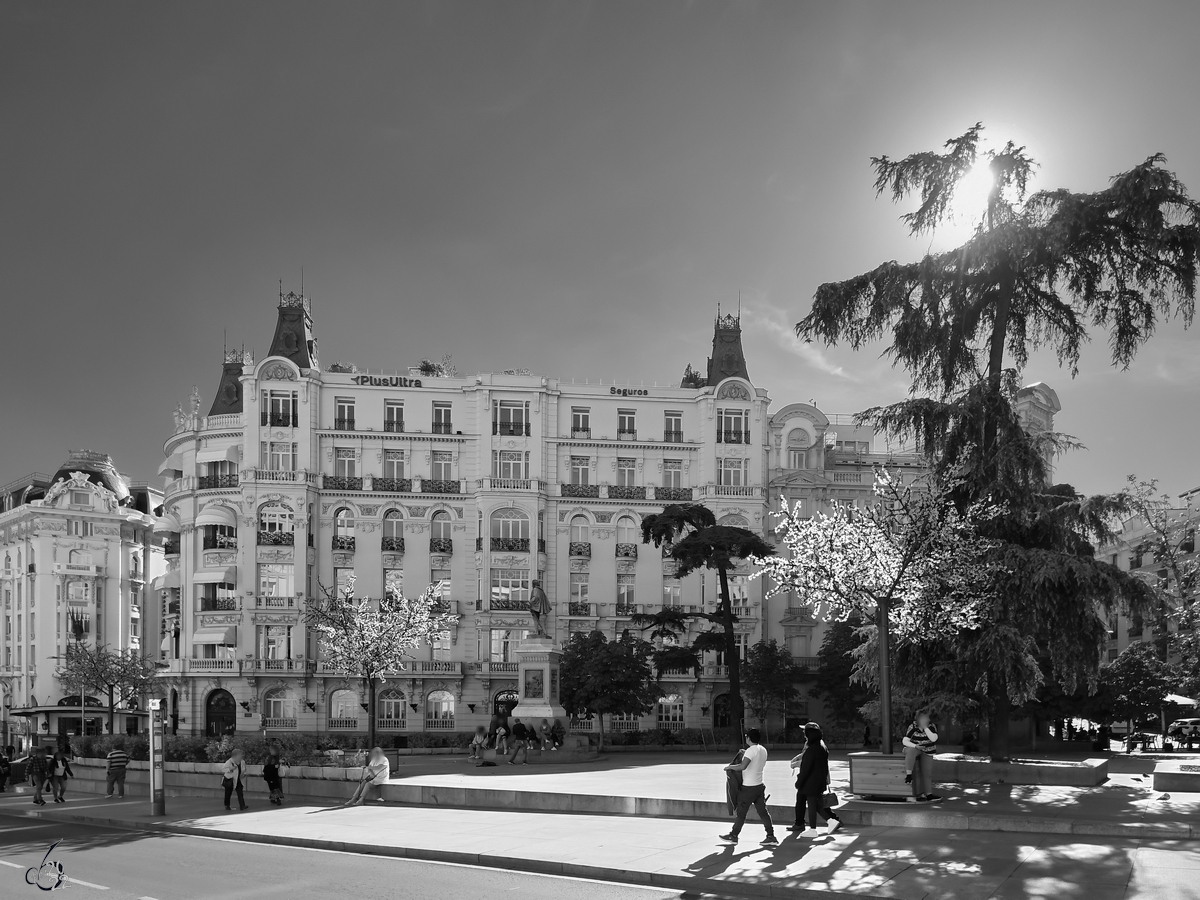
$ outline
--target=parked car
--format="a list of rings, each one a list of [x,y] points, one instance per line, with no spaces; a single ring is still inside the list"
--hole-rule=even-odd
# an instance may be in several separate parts
[[[1200,718],[1185,718],[1173,721],[1168,728],[1168,734],[1172,734],[1177,731],[1181,730],[1186,733],[1191,732],[1193,728],[1200,730]]]

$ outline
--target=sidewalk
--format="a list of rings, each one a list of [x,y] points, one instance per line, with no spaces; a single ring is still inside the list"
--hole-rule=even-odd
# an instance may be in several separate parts
[[[779,829],[780,847],[759,847],[763,827],[751,818],[736,848],[716,840],[729,823],[497,810],[468,810],[374,804],[354,809],[333,808],[292,798],[283,808],[257,805],[244,812],[226,813],[211,799],[171,798],[166,818],[151,818],[147,798],[123,801],[73,794],[66,805],[33,808],[27,795],[0,795],[0,813],[31,815],[134,830],[186,834],[332,850],[397,856],[671,888],[726,896],[799,898],[886,897],[914,900],[1049,898],[1056,900],[1138,900],[1167,897],[1177,900],[1200,900],[1200,847],[1190,842],[1009,833],[984,834],[949,830],[848,826],[835,836],[793,837]]]

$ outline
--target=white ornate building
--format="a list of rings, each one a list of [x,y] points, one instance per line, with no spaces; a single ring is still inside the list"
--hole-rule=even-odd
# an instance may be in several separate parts
[[[162,551],[152,533],[153,511],[161,502],[161,491],[143,484],[135,484],[118,474],[109,456],[88,451],[74,451],[53,477],[34,473],[0,488],[0,592],[3,598],[3,641],[0,659],[0,692],[3,696],[2,743],[27,748],[32,734],[77,733],[82,723],[90,735],[107,729],[107,698],[84,697],[82,717],[79,694],[68,693],[56,678],[56,669],[69,644],[78,641],[92,648],[100,644],[112,649],[142,649],[145,634],[152,643],[161,627],[157,608],[144,602],[146,584],[163,571]],[[117,710],[115,730],[132,732],[145,729],[145,703]]]

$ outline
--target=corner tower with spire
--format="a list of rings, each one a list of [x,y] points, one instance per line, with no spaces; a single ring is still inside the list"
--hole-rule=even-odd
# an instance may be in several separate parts
[[[707,385],[714,385],[729,377],[738,377],[749,381],[746,363],[741,341],[740,315],[727,314],[723,315],[718,311],[715,323],[712,354],[708,360],[707,377]]]
[[[280,288],[277,325],[268,355],[283,357],[293,362],[302,370],[319,370],[317,343],[314,335],[310,299],[290,291],[285,295]]]

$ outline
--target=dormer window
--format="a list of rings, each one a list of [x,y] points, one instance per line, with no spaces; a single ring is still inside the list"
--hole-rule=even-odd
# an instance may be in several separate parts
[[[70,491],[70,504],[74,506],[92,507],[92,495],[86,491]]]

